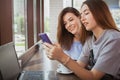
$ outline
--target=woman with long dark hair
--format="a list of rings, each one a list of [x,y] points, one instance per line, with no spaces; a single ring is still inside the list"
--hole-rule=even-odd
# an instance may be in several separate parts
[[[72,59],[77,60],[78,60],[79,57],[82,50],[82,46],[84,43],[86,39],[87,35],[85,34],[88,34],[84,32],[86,32],[85,30],[85,26],[84,28],[80,21],[80,14],[78,10],[72,7],[67,7],[63,9],[59,15],[58,20],[57,36],[57,38],[58,42],[66,54],[70,56]],[[84,33],[84,37],[81,38],[81,34],[82,36]]]

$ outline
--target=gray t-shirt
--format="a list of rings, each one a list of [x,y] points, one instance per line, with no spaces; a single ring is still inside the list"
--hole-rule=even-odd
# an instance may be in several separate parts
[[[87,63],[88,65],[89,59],[90,50],[93,49],[94,58],[96,62],[94,66],[93,65],[93,69],[95,69],[102,72],[112,75],[115,77],[120,79],[120,32],[119,32],[115,30],[105,30],[103,34],[99,37],[99,39],[95,41],[94,36],[89,37],[86,41],[84,47],[83,45],[83,50],[82,52],[79,60],[85,63],[86,65]],[[118,75],[119,73],[119,77]]]

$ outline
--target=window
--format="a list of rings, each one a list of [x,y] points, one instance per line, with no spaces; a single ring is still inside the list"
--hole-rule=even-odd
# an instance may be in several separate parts
[[[44,32],[49,32],[50,31],[49,22],[50,17],[49,14],[49,3],[50,5],[49,0],[44,0]]]
[[[34,24],[33,22],[34,26],[34,43],[38,42],[37,41],[37,33],[36,35],[37,31],[37,20],[36,16],[37,18],[36,11],[36,0],[34,0],[33,3],[33,11],[34,9],[33,14],[33,20]]]
[[[13,3],[14,9],[13,13],[14,11],[13,17],[14,15],[14,20],[13,27],[14,33],[13,31],[14,37],[15,47],[17,54],[18,58],[19,57],[25,52],[25,47],[26,49],[25,44],[26,41],[25,38],[26,40],[25,36],[26,32],[25,17],[25,7],[26,3],[25,5],[25,0],[14,0],[14,5]]]
[[[80,7],[81,7],[83,1],[86,1],[84,0],[74,0],[73,3],[73,7],[80,11]]]
[[[73,3],[73,0],[63,0],[63,8],[68,7],[72,7],[73,5],[72,1]]]
[[[113,17],[118,28],[120,28],[120,8],[112,8],[111,11]]]

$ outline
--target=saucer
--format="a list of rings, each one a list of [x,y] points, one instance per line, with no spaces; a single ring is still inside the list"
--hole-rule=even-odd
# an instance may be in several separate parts
[[[62,64],[60,64],[62,63],[58,64],[57,71],[56,69],[57,73],[66,74],[70,74],[74,72],[72,71]]]
[[[65,71],[59,69],[59,67],[56,71],[58,72],[56,73],[65,74],[70,74],[74,72],[72,71]]]

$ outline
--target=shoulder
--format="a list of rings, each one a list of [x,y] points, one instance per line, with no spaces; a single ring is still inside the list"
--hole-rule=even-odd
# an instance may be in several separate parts
[[[83,51],[85,49],[90,50],[92,45],[92,36],[91,36],[87,37],[87,38],[83,46]]]
[[[93,39],[93,36],[90,36],[86,39],[85,44],[91,44]]]
[[[109,39],[109,40],[113,40],[120,39],[120,31],[115,30],[111,29],[110,30],[106,30],[104,38],[105,37]]]

